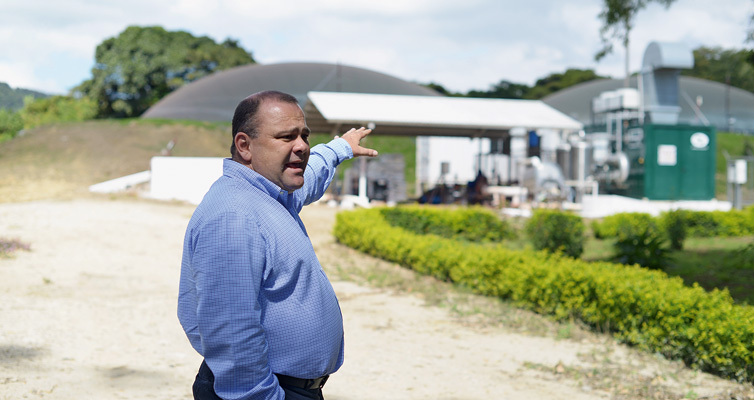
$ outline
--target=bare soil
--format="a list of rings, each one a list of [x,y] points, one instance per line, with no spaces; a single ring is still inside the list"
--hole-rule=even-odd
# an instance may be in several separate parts
[[[194,206],[119,198],[84,198],[0,204],[0,237],[16,238],[31,245],[31,251],[21,251],[0,261],[0,399],[191,399],[190,387],[201,359],[190,346],[176,318],[176,300],[183,233]],[[339,296],[346,328],[346,363],[330,380],[325,389],[326,399],[567,399],[571,400],[664,398],[754,399],[752,386],[730,382],[618,344],[610,338],[584,330],[575,323],[559,324],[499,301],[470,295],[392,264],[368,257],[336,243],[331,234],[336,209],[319,204],[305,208],[303,217],[316,250]]]

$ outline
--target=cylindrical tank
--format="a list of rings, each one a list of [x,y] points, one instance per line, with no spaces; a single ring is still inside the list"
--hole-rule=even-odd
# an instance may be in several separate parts
[[[582,141],[571,143],[570,158],[570,179],[578,181],[585,181],[587,177],[591,175],[592,155],[592,147],[586,142]]]
[[[571,158],[570,154],[571,150],[571,146],[567,143],[561,143],[556,150],[556,162],[560,167],[563,174],[564,179],[568,180],[572,179],[571,170]]]
[[[523,174],[522,183],[527,189],[531,195],[536,196],[545,192],[550,196],[555,193],[561,197],[565,188],[564,180],[561,169],[556,163],[542,161],[537,157],[526,158],[524,164],[525,168]]]

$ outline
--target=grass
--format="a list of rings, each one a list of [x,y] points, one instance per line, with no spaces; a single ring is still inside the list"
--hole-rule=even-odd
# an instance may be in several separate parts
[[[669,252],[670,263],[663,269],[669,276],[678,276],[689,286],[695,282],[707,290],[727,288],[735,301],[742,304],[754,305],[754,237],[743,237],[689,238],[685,240],[683,250]],[[584,251],[580,259],[588,261],[599,261],[616,262],[614,246],[615,239],[595,239],[591,233],[587,232],[587,238],[584,244]],[[533,248],[524,235],[519,235],[516,239],[503,242],[504,246],[513,249]]]
[[[730,237],[726,238],[690,238],[685,241],[683,250],[670,252],[670,263],[663,269],[668,275],[681,277],[687,285],[691,285],[695,282],[707,290],[728,288],[733,299],[740,303],[754,304],[754,237]],[[585,250],[581,258],[590,261],[614,261],[613,239],[600,240],[592,238],[586,239]],[[745,252],[748,245],[750,250]]]
[[[725,179],[727,171],[726,160],[723,154],[724,150],[731,156],[744,156],[747,148],[754,151],[754,136],[748,135],[724,132],[718,132],[716,136],[717,143],[716,156],[716,174],[722,174],[722,178]]]
[[[64,123],[48,125],[31,130],[0,145],[0,202],[27,201],[54,198],[69,198],[86,194],[89,185],[149,169],[151,157],[159,155],[171,139],[175,144],[171,153],[176,156],[197,156],[220,157],[227,156],[230,142],[227,130],[210,125],[154,122],[147,120],[100,120],[81,123]]]
[[[405,164],[404,176],[409,197],[413,194],[416,178],[416,149],[415,138],[411,137],[381,135],[376,131],[361,142],[363,146],[377,150],[380,154],[395,153],[403,155]],[[310,138],[310,145],[313,146],[320,143],[325,143],[331,140],[332,136],[328,134],[313,134]],[[346,160],[339,168],[339,179],[343,180],[343,175],[345,170],[353,166],[353,160]]]

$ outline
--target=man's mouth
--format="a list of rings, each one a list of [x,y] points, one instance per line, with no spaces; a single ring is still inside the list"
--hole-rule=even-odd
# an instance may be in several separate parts
[[[303,170],[305,167],[305,163],[302,161],[298,161],[300,162],[292,162],[285,164],[285,168],[288,169],[299,169]]]

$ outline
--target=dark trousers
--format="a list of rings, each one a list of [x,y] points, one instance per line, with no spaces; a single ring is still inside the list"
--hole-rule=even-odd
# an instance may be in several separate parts
[[[193,386],[193,395],[195,400],[223,400],[214,392],[214,376],[204,360],[200,367]],[[314,389],[310,390],[296,387],[292,387],[281,384],[281,388],[284,390],[286,400],[324,400],[321,389]]]

